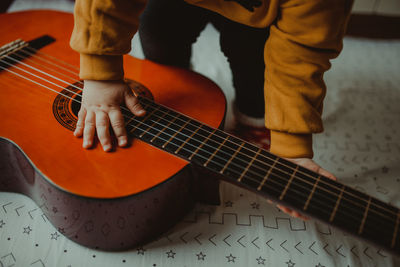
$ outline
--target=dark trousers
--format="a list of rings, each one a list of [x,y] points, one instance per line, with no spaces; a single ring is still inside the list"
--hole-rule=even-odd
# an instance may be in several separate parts
[[[235,105],[240,112],[251,117],[260,118],[264,117],[264,74],[265,70],[264,57],[264,46],[269,34],[269,28],[261,29],[254,28],[234,22],[208,10],[187,4],[182,0],[149,0],[140,20],[139,32],[144,54],[147,59],[163,64],[189,68],[192,46],[195,41],[208,22],[212,23],[220,33],[220,42],[221,50],[227,58],[233,75],[233,83],[235,91]]]

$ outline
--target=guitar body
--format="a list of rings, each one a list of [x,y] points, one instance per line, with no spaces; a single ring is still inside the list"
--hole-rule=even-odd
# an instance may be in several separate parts
[[[76,68],[79,64],[79,55],[70,49],[68,44],[73,25],[73,15],[54,11],[31,11],[0,15],[0,46],[17,39],[31,40],[43,35],[50,35],[56,41],[40,49],[37,55],[45,58],[41,53],[56,57],[53,62],[68,70],[60,77],[56,71],[45,69],[48,73],[61,78],[51,82],[41,79],[42,73],[17,63],[0,72],[0,191],[20,192],[30,197],[40,206],[47,217],[61,233],[80,244],[106,250],[115,250],[128,248],[156,237],[182,218],[196,200],[195,196],[202,193],[199,188],[208,187],[193,177],[198,175],[187,162],[136,139],[128,148],[117,148],[111,153],[104,153],[99,144],[88,150],[82,149],[82,141],[73,136],[72,130],[76,121],[77,108],[72,101],[46,88],[69,94],[65,89],[70,84],[79,83]],[[188,115],[213,127],[218,127],[223,124],[226,106],[224,95],[214,83],[198,74],[185,70],[160,65],[126,56],[124,60],[126,77],[138,82],[149,89],[156,102]],[[42,65],[51,66],[33,56],[21,61],[38,68]],[[215,193],[209,201],[217,202],[218,183],[210,181],[211,187],[206,191]],[[14,74],[18,73],[30,80]],[[57,60],[65,61],[67,65]]]

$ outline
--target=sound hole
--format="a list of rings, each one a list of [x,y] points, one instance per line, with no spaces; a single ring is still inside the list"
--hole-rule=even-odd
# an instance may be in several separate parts
[[[78,114],[81,105],[83,82],[77,82],[69,86],[64,89],[58,94],[53,103],[53,114],[56,120],[63,126],[69,130],[74,131],[76,126]],[[132,80],[127,79],[126,82],[135,94],[152,99],[155,99],[148,88],[137,82]]]

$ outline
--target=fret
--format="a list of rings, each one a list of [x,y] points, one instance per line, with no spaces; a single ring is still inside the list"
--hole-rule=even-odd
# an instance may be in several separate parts
[[[218,153],[217,151],[217,156],[221,156],[221,160],[219,160],[221,167],[218,171],[220,172],[224,169],[223,173],[225,177],[229,178],[235,181],[241,176],[248,164],[256,155],[258,148],[254,148],[254,146],[239,139],[233,136],[229,136],[228,140]],[[248,172],[245,177],[250,177],[254,174]],[[235,154],[235,153],[241,145],[241,148],[239,152]],[[223,151],[226,155],[221,155]],[[221,162],[223,158],[224,162]],[[233,158],[233,153],[235,155]]]
[[[177,134],[181,132],[188,124],[191,120],[192,119],[188,119],[179,129],[179,130],[174,133],[167,141],[166,143],[162,145],[162,148],[165,148],[169,143],[173,139],[177,136]]]
[[[383,245],[390,248],[400,251],[400,243],[399,245],[400,238],[398,230],[399,224],[399,209],[393,207],[383,202],[373,198],[371,198],[371,204],[370,204],[363,228],[362,232],[359,236],[365,237],[371,240],[379,241]],[[383,231],[377,231],[377,224],[380,229],[386,229]],[[367,199],[368,197],[366,194],[363,199]]]
[[[329,221],[332,222],[336,214],[337,210],[338,207],[344,191],[345,187],[346,186],[342,186],[341,191],[340,189],[340,193],[338,197],[334,208],[331,214]]]
[[[394,247],[396,243],[396,239],[398,232],[400,220],[400,211],[398,212],[397,213],[396,220],[394,229],[393,234],[392,240],[391,243],[391,248],[395,248]]]
[[[333,212],[335,206],[337,202],[337,196],[340,195],[340,188],[336,187],[339,185],[335,181],[323,176],[317,176],[316,179],[311,179],[308,181],[312,181],[312,187],[309,194],[305,194],[307,197],[305,202],[307,206],[307,211],[312,214],[321,219],[328,222]],[[343,198],[340,202],[336,212],[337,213],[341,211],[340,207],[343,203]],[[334,222],[341,220],[335,214]],[[312,190],[313,190],[312,198],[310,197]],[[317,185],[316,180],[319,180]],[[347,215],[342,215],[345,217]],[[344,224],[344,218],[343,221]]]
[[[236,149],[234,153],[230,158],[226,164],[225,164],[223,168],[220,172],[222,174],[223,174],[228,165],[229,165],[239,152],[243,147],[245,143],[246,142],[242,142],[238,149]]]
[[[218,151],[220,151],[221,148],[225,143],[228,139],[228,136],[226,136],[223,141],[218,147],[215,151],[208,159],[203,165],[205,167],[207,166],[210,161],[214,158]]]
[[[367,210],[367,206],[370,201],[370,197],[364,194],[349,187],[345,187],[342,198],[338,206],[335,217],[333,218],[332,223],[349,231],[356,233],[360,230],[360,225],[363,225],[366,219],[367,213],[363,212]],[[339,184],[335,184],[335,188],[338,188]],[[339,192],[335,192],[335,196],[339,194]]]
[[[282,200],[286,193],[295,175],[297,171],[299,166],[296,166],[295,170],[293,172],[290,176],[290,178],[284,189],[279,197],[280,200]]]
[[[367,206],[364,213],[363,218],[361,222],[360,229],[359,227],[358,234],[361,234],[363,231],[364,226],[367,216],[371,202],[371,197],[369,197],[368,200]]]
[[[265,182],[261,190],[259,192],[263,191],[270,196],[277,192],[277,191],[281,192],[280,183],[280,178],[272,174],[276,168],[271,168],[275,160],[279,161],[277,157],[271,154],[264,156],[265,150],[261,149],[260,151],[257,150],[258,154],[254,155],[254,159],[248,169],[244,177],[243,175],[242,183],[246,185],[256,191],[260,184],[265,177],[268,176],[268,178]],[[257,147],[253,147],[253,149],[258,149]],[[268,174],[269,170],[271,172]]]
[[[176,154],[180,153],[179,152],[187,143],[200,129],[203,125],[202,124],[193,132],[192,133],[182,144],[182,145],[178,147],[178,149],[173,152]]]
[[[259,192],[265,183],[267,179],[271,173],[272,170],[275,166],[278,161],[279,158],[277,157],[274,161],[272,165],[265,176],[264,177],[262,181],[258,187],[257,188],[257,189]]]
[[[313,186],[312,190],[308,197],[306,202],[303,208],[303,210],[307,210],[308,206],[317,186],[318,182],[320,181],[321,175],[319,175],[316,181]]]
[[[189,157],[189,160],[191,160],[196,153],[203,147],[206,142],[210,139],[211,135],[213,135],[216,130],[217,129],[213,129],[206,138],[196,149]]]
[[[131,133],[137,129],[138,129],[138,128],[142,123],[143,125],[143,122],[147,120],[151,115],[157,111],[159,107],[157,105],[156,109],[155,109],[149,113],[140,121],[139,122],[138,124],[134,125],[132,129],[130,131]]]
[[[153,122],[150,126],[139,135],[139,138],[142,138],[144,134],[154,127],[168,112],[168,110],[166,113],[162,113],[162,115],[158,117],[158,119],[154,121]]]
[[[300,209],[306,201],[308,196],[309,192],[311,192],[314,178],[312,176],[308,176],[304,171],[306,169],[287,160],[280,158],[272,169],[270,173],[261,190],[269,195],[269,198],[273,200],[280,201],[284,198],[286,203],[293,207]]]
[[[150,141],[152,143],[158,136],[159,138],[160,134],[164,132],[178,117],[177,115],[176,117],[172,117],[174,118],[168,122]],[[165,116],[168,112],[168,111],[165,114]],[[163,116],[164,118],[164,115]]]
[[[256,153],[254,157],[253,156],[251,160],[248,164],[244,170],[241,174],[239,178],[237,180],[238,182],[242,182],[240,181],[244,178],[243,177],[249,169],[252,164],[261,151],[261,148],[259,148]]]

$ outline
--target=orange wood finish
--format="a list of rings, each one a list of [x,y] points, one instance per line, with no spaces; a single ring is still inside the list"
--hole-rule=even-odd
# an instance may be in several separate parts
[[[188,163],[180,159],[138,140],[134,140],[129,148],[118,148],[113,152],[105,154],[99,145],[89,150],[82,149],[82,140],[74,137],[72,133],[57,122],[53,114],[52,106],[56,93],[52,92],[3,70],[0,74],[0,136],[8,139],[17,144],[26,154],[36,168],[58,187],[77,195],[98,198],[118,198],[138,193],[156,186],[171,177]],[[189,71],[160,65],[126,56],[125,61],[126,77],[138,81],[150,89],[156,101],[214,127],[218,127],[223,119],[225,112],[225,99],[223,94],[215,84],[202,76]],[[31,11],[0,15],[0,46],[17,39],[30,40],[46,34],[55,38],[56,42],[44,47],[41,51],[75,66],[79,66],[79,55],[70,49],[68,44],[73,25],[73,18],[71,14],[52,11]],[[58,91],[63,90],[50,84],[42,82]],[[15,70],[15,66],[8,69]]]

